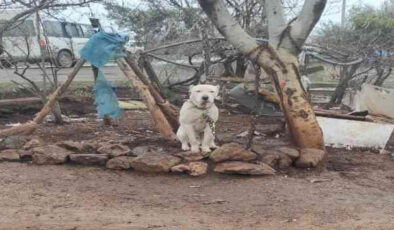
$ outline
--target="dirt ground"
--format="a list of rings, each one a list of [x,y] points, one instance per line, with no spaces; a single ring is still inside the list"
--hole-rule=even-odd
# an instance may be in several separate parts
[[[0,162],[0,229],[145,229],[358,229],[394,229],[394,162],[389,155],[381,155],[369,152],[355,152],[337,149],[329,149],[329,159],[325,170],[300,170],[292,168],[279,172],[275,176],[257,177],[211,174],[196,179],[186,175],[170,174],[144,174],[133,171],[115,171],[102,168],[73,165],[39,166],[28,163]],[[163,141],[154,130],[148,114],[144,111],[128,111],[117,126],[106,126],[92,119],[82,123],[74,123],[58,126],[47,123],[33,134],[49,143],[65,140],[80,140],[97,139],[103,141],[130,138],[129,147],[149,144],[163,147],[167,152],[179,151],[179,144]],[[247,115],[232,115],[222,112],[222,117],[218,125],[218,137],[221,142],[234,141],[246,144],[245,138],[236,136],[250,128],[252,118]],[[275,146],[289,144],[289,139],[284,132],[275,133],[271,131],[281,126],[281,120],[272,118],[260,118],[254,123],[261,128],[263,134],[256,140],[268,148]],[[13,116],[0,119],[0,128],[4,128],[6,123],[27,120],[28,116]]]

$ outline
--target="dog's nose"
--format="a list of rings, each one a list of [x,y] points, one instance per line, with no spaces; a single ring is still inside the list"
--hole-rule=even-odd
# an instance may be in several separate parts
[[[202,96],[202,100],[206,101],[210,98],[208,96]]]

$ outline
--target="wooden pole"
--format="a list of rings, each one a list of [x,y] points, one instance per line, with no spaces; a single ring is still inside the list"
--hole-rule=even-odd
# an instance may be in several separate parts
[[[129,55],[124,59],[142,83],[146,85],[148,88],[156,103],[160,108],[164,114],[166,118],[170,124],[175,133],[179,126],[178,116],[179,117],[178,111],[176,107],[162,97],[158,90],[151,84],[147,77],[139,67],[135,59],[134,59]]]
[[[133,85],[139,92],[143,100],[147,106],[151,114],[157,129],[166,140],[172,141],[176,139],[176,136],[170,124],[160,108],[156,102],[155,99],[150,92],[149,87],[142,82],[136,75],[128,64],[124,59],[117,59],[116,61],[118,65],[125,75],[131,81]]]
[[[20,126],[9,128],[10,129],[0,130],[0,137],[5,137],[17,134],[29,134],[35,131],[38,124],[40,124],[51,111],[56,102],[67,89],[85,62],[85,59],[81,58],[76,64],[72,71],[68,75],[67,80],[49,96],[47,103],[44,106],[39,113],[36,114],[35,118],[31,121],[25,123]]]

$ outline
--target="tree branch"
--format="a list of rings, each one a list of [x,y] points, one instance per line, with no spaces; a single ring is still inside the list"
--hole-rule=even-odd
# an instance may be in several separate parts
[[[271,20],[268,20],[268,28],[270,44],[274,47],[276,47],[280,41],[280,38],[282,34],[286,27],[286,22],[283,10],[283,6],[281,1],[273,0],[267,0],[269,1],[265,1],[265,10],[267,17]]]
[[[292,38],[298,45],[300,48],[305,42],[305,41],[320,18],[326,6],[327,0],[305,0],[303,7],[297,18],[293,23],[292,27],[290,31],[290,35]]]

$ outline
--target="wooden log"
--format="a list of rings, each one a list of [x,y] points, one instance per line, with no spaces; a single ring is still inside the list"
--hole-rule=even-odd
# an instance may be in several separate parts
[[[85,62],[86,61],[82,58],[78,60],[78,61],[72,71],[68,75],[67,80],[49,96],[47,103],[44,106],[39,113],[36,114],[35,118],[31,121],[25,123],[20,126],[18,126],[3,130],[0,130],[0,137],[5,137],[9,136],[23,133],[24,134],[29,134],[35,131],[38,126],[45,118],[51,111],[58,99],[67,89]]]
[[[364,116],[357,116],[353,115],[341,114],[335,113],[328,111],[315,110],[316,117],[317,116],[333,118],[344,119],[350,120],[365,121],[370,121],[372,120]]]
[[[176,132],[179,127],[179,120],[178,122],[179,113],[176,107],[169,102],[169,101],[164,99],[159,90],[153,86],[143,72],[139,67],[135,59],[129,55],[124,59],[131,68],[142,83],[146,85],[148,88],[151,94],[155,100],[157,105],[158,105],[164,114],[166,118],[170,124],[174,132]]]
[[[24,98],[6,99],[0,100],[0,107],[3,106],[16,106],[25,105],[29,105],[37,103],[42,103],[41,99],[37,97],[27,97],[29,98]]]
[[[165,139],[171,141],[176,139],[176,136],[169,122],[168,121],[152,95],[147,85],[143,84],[141,80],[139,79],[125,60],[121,59],[117,59],[116,61],[118,65],[128,79],[132,82],[133,86],[137,89],[148,108],[151,114],[157,129]]]
[[[36,117],[32,120],[38,124],[42,122],[47,115],[49,114],[58,98],[65,92],[70,85],[74,78],[85,62],[85,59],[81,58],[76,64],[72,71],[68,75],[67,80],[50,95],[47,102],[42,109],[36,116]]]

